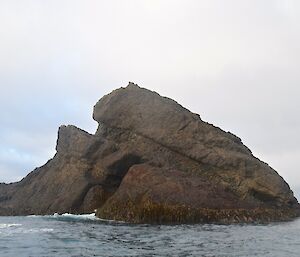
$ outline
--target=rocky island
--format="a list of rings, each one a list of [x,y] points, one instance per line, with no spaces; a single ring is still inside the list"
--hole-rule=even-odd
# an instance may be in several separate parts
[[[137,223],[200,223],[209,222],[226,223],[284,221],[299,216],[299,205],[289,186],[277,172],[254,156],[238,137],[202,120],[199,115],[191,112],[172,100],[149,90],[141,88],[132,82],[127,87],[118,89],[100,99],[94,107],[93,118],[100,124],[94,136],[74,126],[61,126],[59,130],[55,156],[43,166],[36,169],[19,182],[8,184],[0,184],[0,215],[41,215],[66,212],[78,214],[96,212],[97,217]]]

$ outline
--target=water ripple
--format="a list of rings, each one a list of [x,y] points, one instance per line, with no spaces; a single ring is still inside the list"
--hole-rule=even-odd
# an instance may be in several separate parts
[[[66,215],[19,217],[0,217],[0,249],[1,257],[24,256],[40,257],[54,256],[103,256],[107,257],[130,256],[148,257],[153,256],[202,256],[206,257],[233,256],[239,257],[244,256],[268,256],[272,257],[287,256],[299,256],[300,248],[300,220],[286,223],[274,223],[267,225],[189,225],[164,226],[133,225],[100,220],[91,215],[80,216]]]

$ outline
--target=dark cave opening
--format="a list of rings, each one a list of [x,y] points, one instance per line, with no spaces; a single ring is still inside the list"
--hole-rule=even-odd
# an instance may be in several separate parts
[[[131,167],[136,164],[141,164],[143,161],[141,157],[137,155],[133,154],[126,154],[119,159],[114,162],[107,168],[105,180],[101,182],[90,181],[84,188],[82,194],[78,198],[73,204],[70,211],[73,213],[90,212],[94,211],[94,209],[102,206],[116,191],[130,168]],[[90,208],[85,208],[84,206],[89,203],[93,203]],[[87,195],[89,199],[86,199]],[[89,192],[92,193],[88,195]]]
[[[112,190],[116,190],[120,185],[123,179],[127,173],[131,166],[142,163],[142,160],[140,156],[133,154],[127,154],[120,159],[118,160],[108,167],[108,173],[106,178],[103,184]]]

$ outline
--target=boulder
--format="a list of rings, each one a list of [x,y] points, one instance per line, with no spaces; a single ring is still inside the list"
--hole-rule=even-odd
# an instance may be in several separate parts
[[[88,213],[97,209],[97,217],[120,220],[129,222],[166,223],[218,222],[223,223],[279,221],[286,220],[299,216],[299,205],[288,185],[280,175],[267,164],[257,159],[238,137],[202,120],[199,115],[191,112],[173,100],[138,86],[132,82],[127,87],[118,89],[100,99],[94,107],[93,117],[99,124],[97,132],[92,135],[73,126],[60,126],[55,156],[43,166],[35,170],[19,182],[10,184],[0,184],[0,215],[50,214],[55,212]]]

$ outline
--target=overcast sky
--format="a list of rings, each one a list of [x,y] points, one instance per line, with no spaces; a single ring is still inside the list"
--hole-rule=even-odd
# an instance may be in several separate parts
[[[239,136],[256,156],[268,163],[284,177],[296,194],[300,197],[300,175],[299,171],[300,147],[300,46],[300,1],[296,0],[225,0],[181,0],[106,0],[48,0],[0,0],[0,9],[0,182],[16,182],[36,167],[43,164],[54,155],[58,127],[62,124],[72,124],[93,133],[97,124],[92,119],[92,108],[97,100],[114,89],[126,85],[131,81],[176,100],[194,112],[199,113],[203,119]]]

